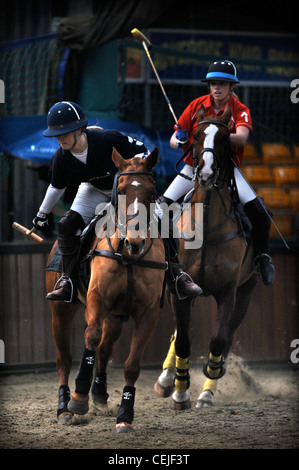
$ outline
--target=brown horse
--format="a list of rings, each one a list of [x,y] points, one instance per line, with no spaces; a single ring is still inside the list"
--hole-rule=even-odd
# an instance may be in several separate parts
[[[53,336],[58,350],[57,363],[61,386],[59,393],[58,419],[63,423],[71,419],[73,414],[85,414],[88,410],[88,397],[91,384],[96,351],[98,355],[97,371],[92,389],[92,395],[95,406],[103,410],[107,409],[106,367],[115,342],[120,336],[124,319],[133,318],[134,328],[129,355],[124,366],[125,385],[121,404],[117,416],[117,432],[126,432],[133,429],[132,425],[134,408],[135,384],[139,376],[141,359],[144,349],[156,323],[163,291],[163,284],[166,266],[164,244],[159,235],[153,239],[149,222],[150,206],[155,196],[155,185],[152,170],[158,160],[157,148],[145,159],[135,157],[127,161],[114,149],[112,158],[118,170],[114,196],[116,208],[114,223],[114,233],[94,238],[89,254],[90,258],[90,278],[86,298],[85,318],[87,326],[85,332],[85,349],[79,371],[76,378],[76,388],[70,401],[70,392],[68,386],[68,379],[71,366],[70,339],[70,327],[76,305],[51,301],[53,324]],[[51,291],[57,277],[48,271],[47,276],[47,290]],[[124,216],[120,217],[121,205]]]
[[[192,196],[193,220],[195,204],[203,204],[203,245],[198,249],[186,249],[186,241],[180,240],[179,260],[197,284],[201,286],[206,296],[212,295],[216,299],[218,312],[217,327],[210,341],[208,362],[204,367],[204,373],[207,377],[197,403],[198,409],[208,404],[213,405],[218,379],[225,374],[224,361],[231,347],[234,333],[244,318],[258,277],[253,268],[254,249],[247,243],[232,202],[233,162],[232,164],[228,124],[232,111],[227,107],[221,117],[204,118],[204,109],[199,110],[197,116],[197,129],[194,135],[193,153],[194,159],[194,176],[195,184]],[[172,405],[174,409],[190,409],[189,382],[189,363],[190,349],[189,330],[191,303],[189,299],[180,300],[171,295],[171,301],[176,319],[177,332],[174,336],[167,356],[163,365],[163,371],[155,385],[156,393],[161,396],[169,396],[175,386]]]

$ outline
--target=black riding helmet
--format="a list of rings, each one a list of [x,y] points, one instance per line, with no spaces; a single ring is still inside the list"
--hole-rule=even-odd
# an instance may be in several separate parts
[[[210,65],[205,79],[201,80],[203,82],[208,82],[213,80],[230,82],[235,84],[240,83],[237,77],[237,73],[235,65],[231,61],[227,60],[220,60],[222,61],[217,61]]]
[[[43,136],[48,137],[56,137],[76,130],[87,126],[88,122],[83,110],[79,105],[73,102],[69,101],[63,101],[57,103],[50,108],[47,118],[47,122],[48,128],[43,132]]]

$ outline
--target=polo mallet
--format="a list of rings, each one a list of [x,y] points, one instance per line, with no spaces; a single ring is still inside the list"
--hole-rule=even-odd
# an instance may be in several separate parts
[[[15,222],[13,222],[12,227],[29,238],[33,240],[38,243],[42,243],[43,242],[43,238],[40,237],[34,233],[34,227],[31,229],[30,230],[23,226]]]
[[[148,38],[147,38],[136,28],[134,28],[131,32],[132,34],[139,43],[141,43],[146,53],[151,65],[153,69],[166,101],[170,111],[179,130],[181,129],[168,97],[167,96],[156,69],[149,52],[149,50],[152,46],[151,43]]]

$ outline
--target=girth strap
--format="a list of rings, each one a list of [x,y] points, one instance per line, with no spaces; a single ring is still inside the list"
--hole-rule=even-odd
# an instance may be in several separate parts
[[[116,252],[112,252],[108,250],[99,249],[95,249],[90,251],[86,257],[101,256],[113,259],[117,261],[121,265],[126,267],[132,264],[150,268],[168,270],[168,261],[160,262],[152,260],[140,259],[131,259],[134,257],[120,254]]]
[[[95,256],[99,256],[106,257],[112,259],[116,261],[121,265],[127,268],[127,293],[126,312],[124,316],[115,316],[125,322],[128,322],[131,312],[131,308],[133,292],[133,270],[132,266],[135,265],[156,269],[162,269],[166,271],[168,268],[168,261],[162,262],[151,260],[147,260],[142,257],[148,252],[152,245],[151,243],[148,250],[141,255],[143,256],[136,257],[128,256],[121,253],[122,244],[118,247],[117,251],[113,250],[110,241],[108,237],[108,243],[112,251],[101,249],[94,249],[89,251],[86,258],[91,258]],[[165,287],[165,277],[164,279],[163,288],[160,305],[162,309]]]

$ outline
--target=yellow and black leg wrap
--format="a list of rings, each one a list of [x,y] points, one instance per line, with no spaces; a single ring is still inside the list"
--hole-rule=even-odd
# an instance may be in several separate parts
[[[176,362],[175,375],[174,384],[176,392],[184,392],[189,388],[190,384],[190,380],[189,369],[190,367],[189,358],[187,358],[183,359],[177,356],[176,357]]]
[[[210,352],[209,358],[206,364],[206,365],[203,366],[203,370],[204,374],[207,378],[211,380],[215,380],[219,379],[224,376],[226,370],[224,365],[225,363],[223,356],[213,356]]]
[[[174,334],[173,334],[170,340],[170,346],[166,357],[163,363],[162,369],[168,369],[172,371],[173,372],[175,372],[176,357],[175,348],[176,333]]]

